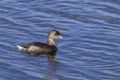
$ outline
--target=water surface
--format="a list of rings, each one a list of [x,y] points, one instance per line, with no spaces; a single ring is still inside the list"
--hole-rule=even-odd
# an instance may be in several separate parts
[[[22,80],[20,79],[27,80],[120,80],[120,42],[120,15],[119,17],[120,11],[120,1],[118,0],[80,0],[1,0],[0,3],[0,80]],[[55,29],[60,31],[64,38],[60,40],[55,40],[58,48],[59,49],[54,57],[55,58],[50,58],[46,55],[35,56],[31,56],[23,52],[18,52],[16,45],[33,41],[38,41],[47,42],[47,34],[51,29]]]

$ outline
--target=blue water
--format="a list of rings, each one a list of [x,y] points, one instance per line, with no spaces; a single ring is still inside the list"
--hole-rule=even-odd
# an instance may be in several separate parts
[[[120,4],[120,0],[1,0],[0,3],[0,80],[57,80],[120,80]],[[53,29],[59,30],[64,38],[59,40],[55,40],[58,48],[59,49],[54,57],[55,58],[50,58],[46,55],[33,56],[29,55],[24,52],[19,52],[15,45],[34,41],[38,41],[47,42],[47,33]]]

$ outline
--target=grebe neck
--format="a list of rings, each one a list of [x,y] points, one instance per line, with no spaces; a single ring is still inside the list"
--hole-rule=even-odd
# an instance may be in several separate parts
[[[53,38],[49,38],[48,36],[48,44],[50,45],[54,45],[55,46],[56,45]]]

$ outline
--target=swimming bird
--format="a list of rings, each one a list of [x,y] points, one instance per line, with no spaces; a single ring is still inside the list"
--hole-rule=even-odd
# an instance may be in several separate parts
[[[47,39],[47,43],[37,42],[32,42],[25,44],[19,45],[17,46],[20,51],[23,51],[34,54],[48,53],[55,53],[57,50],[56,43],[55,45],[54,39],[57,38],[62,38],[62,37],[59,31],[55,30],[51,30],[48,34]]]

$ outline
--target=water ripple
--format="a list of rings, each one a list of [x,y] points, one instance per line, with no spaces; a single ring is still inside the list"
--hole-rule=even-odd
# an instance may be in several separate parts
[[[88,0],[80,0],[82,1],[76,0],[72,1],[62,0],[55,1],[41,0],[42,1],[37,0],[31,1],[33,0],[1,0],[0,5],[0,37],[1,35],[0,42],[0,64],[1,62],[0,68],[1,72],[0,73],[1,77],[0,78],[2,80],[19,80],[23,79],[30,80],[83,80],[119,80],[120,68],[119,69],[120,63],[119,65],[120,57],[119,53],[120,51],[120,30],[119,26],[120,24],[119,17],[120,10],[119,1],[109,0],[111,1],[96,0],[92,1]],[[52,29],[56,29],[60,31],[64,38],[60,40],[55,40],[57,45],[58,49],[57,55],[53,58],[49,60],[46,55],[41,55],[37,57],[31,56],[22,52],[17,51],[16,45],[33,41],[38,41],[47,42],[47,33]]]

